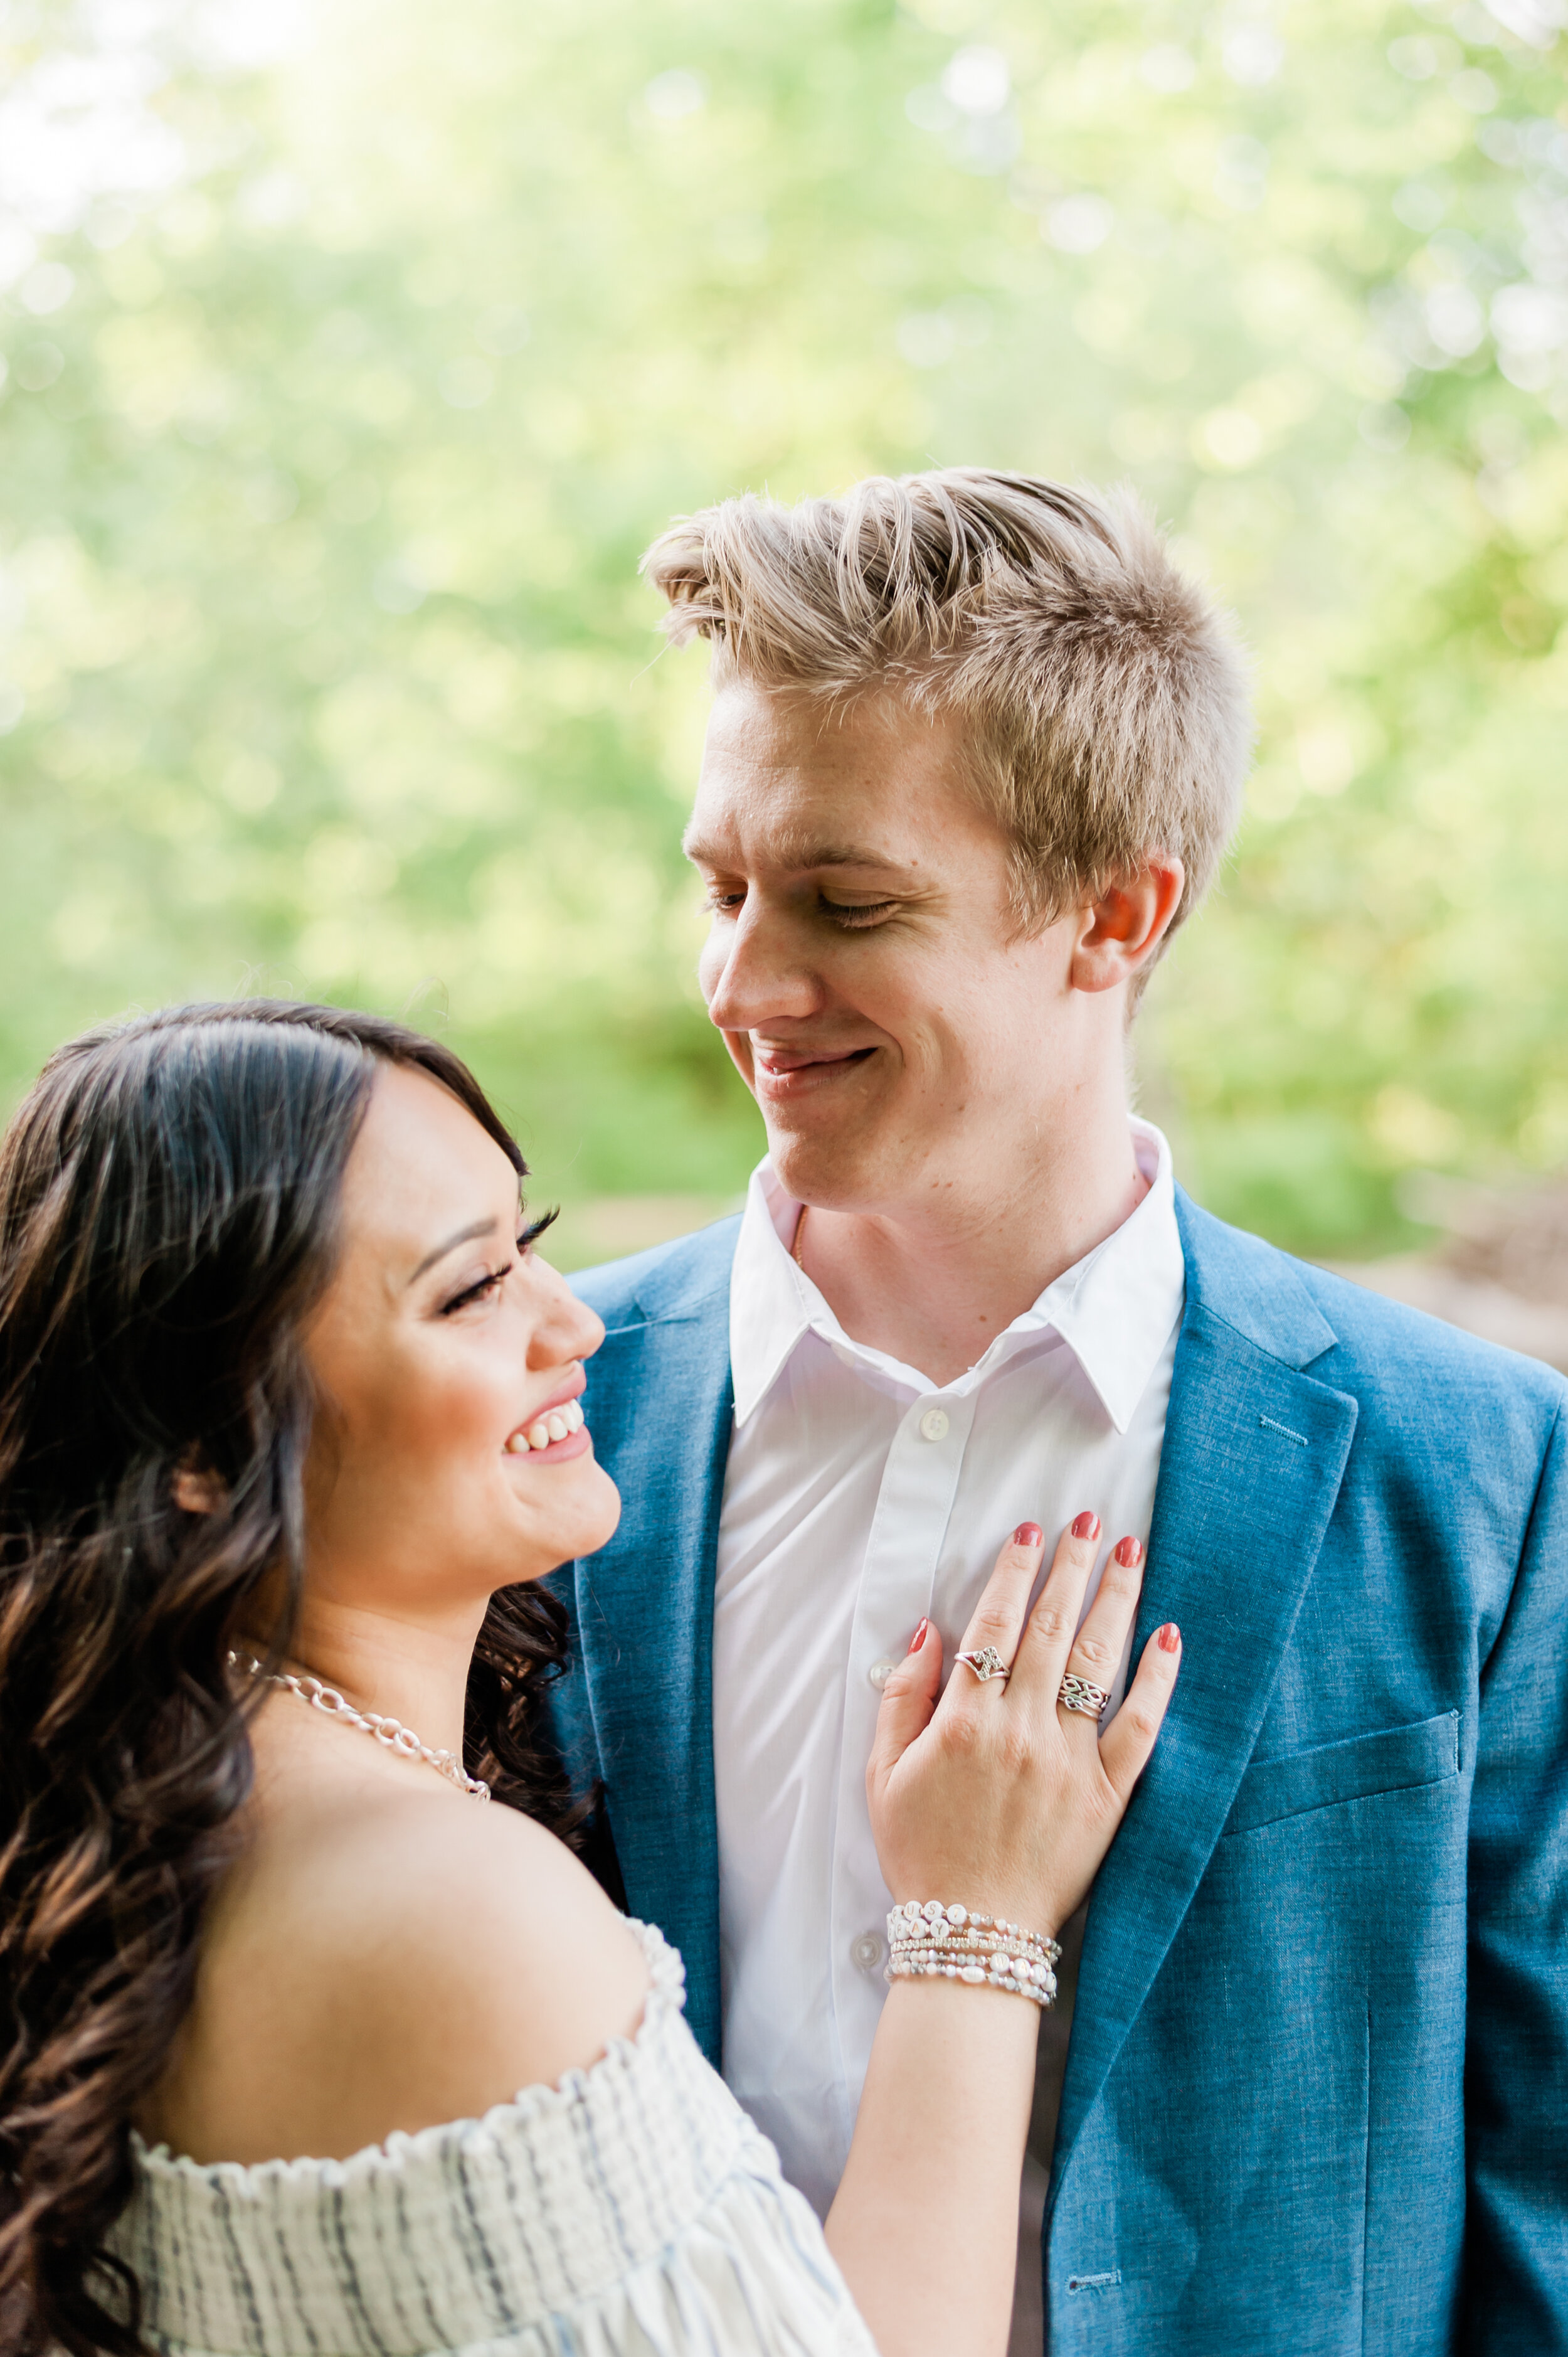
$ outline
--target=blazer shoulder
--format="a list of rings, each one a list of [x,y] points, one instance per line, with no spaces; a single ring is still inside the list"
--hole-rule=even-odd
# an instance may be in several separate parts
[[[1412,1388],[1436,1385],[1467,1394],[1505,1395],[1537,1406],[1551,1420],[1568,1401],[1568,1381],[1551,1364],[1483,1339],[1444,1319],[1312,1264],[1299,1263],[1298,1273],[1335,1330],[1340,1349],[1388,1373],[1397,1369],[1405,1385]]]
[[[730,1274],[741,1222],[738,1213],[687,1236],[634,1255],[572,1273],[567,1280],[573,1290],[612,1329],[629,1323],[699,1315],[714,1305],[715,1297],[727,1297]]]
[[[1180,1211],[1190,1292],[1198,1304],[1260,1341],[1277,1335],[1291,1342],[1293,1362],[1359,1396],[1367,1411],[1377,1398],[1422,1405],[1432,1415],[1454,1408],[1504,1407],[1547,1432],[1568,1399],[1568,1382],[1547,1363],[1511,1351],[1234,1228],[1183,1200]]]

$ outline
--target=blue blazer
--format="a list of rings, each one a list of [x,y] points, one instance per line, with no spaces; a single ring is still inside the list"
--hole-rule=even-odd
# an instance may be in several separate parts
[[[1136,1641],[1168,1618],[1184,1630],[1183,1671],[1165,1729],[1091,1897],[1043,2234],[1044,2293],[1052,2357],[1294,2357],[1568,2352],[1568,1498],[1563,1380],[1231,1231],[1177,1196],[1187,1279]],[[575,1660],[553,1698],[558,1740],[580,1781],[600,1778],[630,1909],[660,1924],[685,1954],[693,2029],[720,2061],[718,1897],[711,1702],[711,1630],[717,1527],[731,1422],[727,1290],[737,1222],[575,1279],[608,1329],[586,1394],[596,1446],[626,1500],[615,1539],[555,1578],[575,1619]]]

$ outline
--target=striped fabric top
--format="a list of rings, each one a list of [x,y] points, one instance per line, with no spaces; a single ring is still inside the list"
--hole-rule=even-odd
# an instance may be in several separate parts
[[[346,2159],[201,2165],[133,2139],[137,2187],[113,2240],[144,2286],[146,2339],[171,2357],[415,2357],[441,2351],[505,2357],[875,2357],[809,2205],[782,2181],[774,2152],[700,2054],[682,2016],[683,1967],[655,1929],[638,1925],[653,1982],[636,2038],[615,2040],[600,2061],[472,2119],[403,2134]]]

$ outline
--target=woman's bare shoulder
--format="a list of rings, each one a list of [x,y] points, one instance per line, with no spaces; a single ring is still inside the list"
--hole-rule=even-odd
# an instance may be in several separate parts
[[[224,1896],[205,1950],[194,2014],[153,2126],[160,2138],[200,2159],[344,2157],[390,2135],[468,2116],[598,2059],[611,2040],[636,2029],[649,1986],[643,1953],[621,1918],[569,1849],[541,1827],[505,1807],[454,1803],[440,1791],[381,1797],[272,1825]]]

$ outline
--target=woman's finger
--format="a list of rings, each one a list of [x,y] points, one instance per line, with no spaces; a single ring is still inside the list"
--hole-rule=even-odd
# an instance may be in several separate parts
[[[1013,1697],[1035,1704],[1056,1701],[1081,1609],[1084,1591],[1097,1555],[1101,1526],[1098,1515],[1085,1510],[1062,1534],[1056,1550],[1050,1574],[1030,1614],[1016,1657],[1012,1688]]]
[[[883,1690],[867,1773],[868,1787],[875,1792],[929,1724],[936,1706],[942,1660],[941,1638],[928,1620],[922,1619],[905,1658],[890,1674]]]
[[[1077,1676],[1109,1696],[1132,1629],[1142,1587],[1144,1550],[1136,1536],[1122,1538],[1109,1555],[1093,1601],[1075,1636],[1065,1664],[1064,1676]],[[1064,1722],[1097,1735],[1100,1721],[1092,1713],[1069,1711],[1063,1705]]]
[[[1157,1629],[1145,1647],[1138,1671],[1115,1717],[1099,1744],[1101,1768],[1124,1807],[1149,1759],[1176,1680],[1181,1656],[1181,1634],[1173,1622]]]
[[[983,1684],[993,1699],[1001,1697],[1004,1682],[999,1677],[983,1679],[959,1657],[965,1652],[983,1652],[988,1648],[998,1656],[1003,1668],[1010,1670],[1016,1652],[1027,1599],[1038,1570],[1044,1535],[1036,1523],[1022,1523],[999,1552],[997,1562],[965,1631],[946,1699],[958,1706]]]

